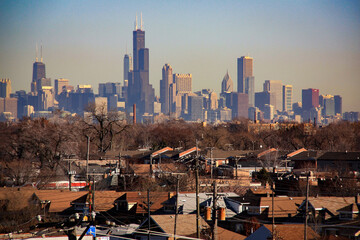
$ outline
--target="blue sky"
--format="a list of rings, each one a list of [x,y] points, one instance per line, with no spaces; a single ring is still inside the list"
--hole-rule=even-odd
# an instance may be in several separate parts
[[[219,92],[222,79],[228,69],[236,87],[236,58],[247,54],[254,58],[255,91],[261,91],[263,82],[268,79],[282,80],[283,84],[292,84],[294,88],[294,101],[301,101],[301,88],[320,88],[320,94],[340,94],[343,98],[343,110],[348,111],[360,111],[360,27],[360,1],[211,1],[35,1],[13,1],[1,0],[0,5],[0,78],[11,78],[13,91],[23,89],[29,91],[32,73],[32,64],[35,58],[35,43],[43,44],[43,55],[48,77],[54,79],[62,77],[69,79],[72,85],[91,84],[96,92],[100,82],[122,82],[123,70],[123,54],[132,50],[132,32],[136,15],[142,12],[146,34],[146,45],[150,50],[150,82],[158,93],[162,66],[168,62],[176,73],[193,73],[193,91],[208,88]]]

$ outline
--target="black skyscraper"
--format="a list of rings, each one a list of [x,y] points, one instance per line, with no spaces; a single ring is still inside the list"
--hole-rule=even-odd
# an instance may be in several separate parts
[[[149,83],[149,49],[145,48],[145,33],[142,29],[142,22],[139,30],[137,23],[133,34],[133,72],[129,73],[128,93],[127,100],[127,109],[131,112],[133,104],[137,104],[137,111],[138,119],[140,119],[145,113],[149,114],[153,114],[154,110],[154,99],[155,95],[153,87]]]
[[[44,78],[46,78],[45,64],[43,63],[42,52],[42,45],[41,48],[41,53],[40,61],[38,61],[38,49],[36,45],[36,59],[33,65],[33,75],[31,85],[31,92],[36,93],[37,93],[37,89],[36,82],[41,79]]]

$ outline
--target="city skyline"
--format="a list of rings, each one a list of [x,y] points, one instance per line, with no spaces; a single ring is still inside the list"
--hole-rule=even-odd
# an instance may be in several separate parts
[[[221,83],[226,70],[234,80],[237,74],[236,65],[237,58],[248,55],[254,58],[255,92],[259,92],[265,80],[281,80],[283,84],[293,85],[293,102],[301,101],[301,90],[311,88],[320,89],[320,94],[343,95],[343,111],[359,111],[360,96],[356,93],[360,87],[360,71],[358,67],[360,60],[360,30],[359,2],[352,1],[344,3],[336,2],[265,2],[257,1],[252,3],[228,1],[223,4],[199,2],[170,3],[165,6],[158,1],[151,4],[145,2],[129,3],[108,1],[103,5],[96,1],[85,2],[25,1],[1,1],[0,6],[0,28],[2,32],[0,39],[0,78],[11,78],[13,91],[22,90],[30,91],[32,65],[36,57],[35,50],[36,43],[43,45],[43,61],[46,65],[46,75],[53,80],[61,78],[69,79],[70,85],[91,84],[95,91],[99,83],[110,82],[123,82],[123,56],[130,52],[132,40],[129,32],[133,30],[135,15],[142,13],[145,21],[144,28],[147,33],[147,46],[150,50],[150,81],[159,97],[159,83],[162,74],[161,70],[164,64],[168,63],[178,72],[193,74],[193,91],[208,88],[220,93]],[[172,15],[165,11],[176,7],[179,14]],[[267,8],[273,9],[273,15],[266,12]],[[301,21],[295,18],[304,13]],[[78,8],[84,11],[78,14]],[[160,6],[157,10],[152,5]],[[197,10],[199,15],[193,15]],[[249,18],[255,12],[256,16]]]

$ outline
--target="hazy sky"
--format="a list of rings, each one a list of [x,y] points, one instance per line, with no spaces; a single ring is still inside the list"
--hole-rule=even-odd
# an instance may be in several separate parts
[[[69,78],[71,85],[91,84],[98,93],[98,83],[123,81],[123,57],[127,50],[132,53],[132,34],[136,14],[142,12],[146,37],[146,46],[150,51],[150,81],[158,94],[162,67],[166,62],[171,65],[175,73],[193,73],[193,91],[208,88],[220,92],[221,82],[227,70],[234,81],[234,89],[237,89],[236,66],[237,57],[250,54],[254,59],[255,91],[262,91],[262,85],[265,80],[282,80],[283,84],[292,84],[294,88],[294,101],[301,101],[301,88],[320,88],[320,94],[342,95],[343,99],[343,111],[360,111],[360,1],[313,1],[279,1],[136,1],[68,1],[36,0],[13,1],[0,0],[0,78],[11,78],[13,92],[23,89],[29,92],[32,75],[32,65],[35,59],[35,45],[42,43],[47,76],[53,80],[57,78]]]

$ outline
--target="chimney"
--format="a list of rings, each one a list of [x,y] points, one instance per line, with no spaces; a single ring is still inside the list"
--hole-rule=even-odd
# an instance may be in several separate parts
[[[133,104],[133,124],[136,124],[136,104]]]

